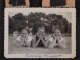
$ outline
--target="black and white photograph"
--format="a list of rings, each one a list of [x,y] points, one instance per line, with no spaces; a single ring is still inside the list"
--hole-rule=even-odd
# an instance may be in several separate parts
[[[58,8],[5,8],[4,23],[4,56],[7,58],[75,58],[76,56],[76,9],[74,8],[60,8],[62,9]]]

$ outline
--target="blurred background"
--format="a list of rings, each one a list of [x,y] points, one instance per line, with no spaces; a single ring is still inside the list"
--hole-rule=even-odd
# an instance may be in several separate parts
[[[74,9],[75,5],[75,0],[5,0],[5,3],[6,7],[10,7],[8,8],[13,7],[21,7],[23,8],[27,7],[25,8],[32,7],[50,7],[48,8],[53,7],[55,7],[53,8],[58,7],[65,7],[72,8],[73,7]]]

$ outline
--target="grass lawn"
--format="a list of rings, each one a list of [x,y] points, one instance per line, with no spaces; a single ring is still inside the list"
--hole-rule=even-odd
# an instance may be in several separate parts
[[[67,54],[71,53],[71,37],[67,36],[63,37],[65,38],[66,44],[66,48],[65,49],[55,48],[52,49],[48,48],[31,48],[23,47],[19,45],[19,42],[18,42],[11,37],[9,39],[9,46],[8,51],[9,49],[9,54],[16,54],[14,53],[20,54],[24,53],[29,54],[29,53],[36,54],[59,54],[57,53],[63,54]]]

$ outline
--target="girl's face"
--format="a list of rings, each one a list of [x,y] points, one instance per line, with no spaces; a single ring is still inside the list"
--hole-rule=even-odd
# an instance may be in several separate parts
[[[32,31],[32,28],[29,28],[29,31]]]
[[[61,34],[59,30],[56,30],[55,33],[57,36],[60,36]]]
[[[22,32],[22,34],[28,34],[28,31],[25,29],[23,29]]]
[[[45,32],[45,28],[44,27],[40,27],[42,28],[39,28],[39,32],[41,33]]]

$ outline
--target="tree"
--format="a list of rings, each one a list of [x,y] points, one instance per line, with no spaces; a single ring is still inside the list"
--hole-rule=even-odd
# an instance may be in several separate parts
[[[31,26],[33,29],[33,34],[35,31],[35,34],[40,26],[45,26],[46,32],[51,32],[51,26],[55,25],[55,26],[59,28],[62,33],[67,33],[71,34],[71,23],[69,23],[67,19],[65,19],[62,15],[50,14],[46,15],[46,14],[41,12],[37,12],[35,13],[31,12],[29,15],[25,15],[25,16],[21,13],[19,13],[11,17],[9,17],[9,26],[10,30],[9,28],[11,34],[12,32],[18,30],[16,31],[21,31],[23,29],[27,26],[30,28]]]
[[[27,24],[26,24],[25,20],[26,22],[25,16],[24,16],[20,13],[17,14],[10,18],[9,16],[9,24],[10,28],[9,26],[10,32],[11,33],[17,30],[20,31],[24,28],[25,28]]]

